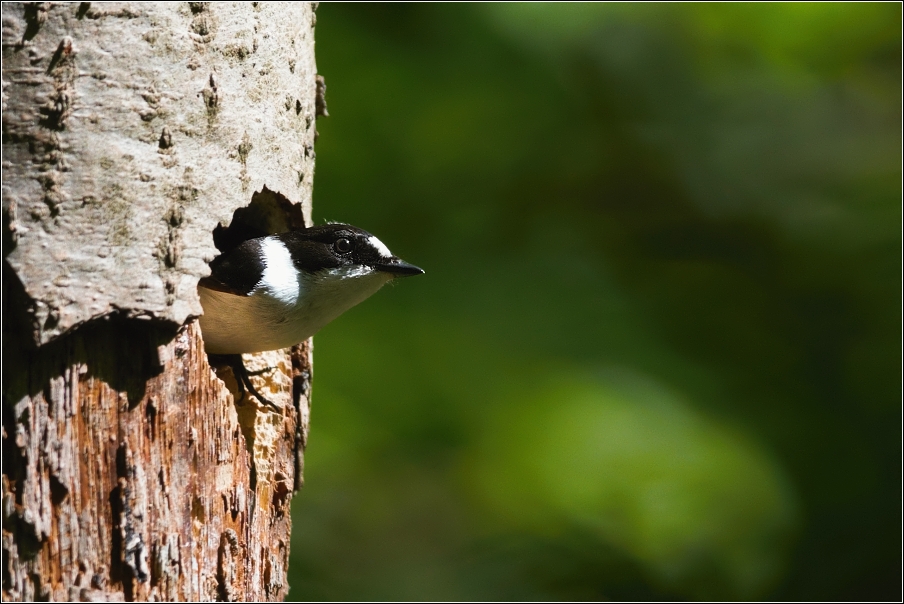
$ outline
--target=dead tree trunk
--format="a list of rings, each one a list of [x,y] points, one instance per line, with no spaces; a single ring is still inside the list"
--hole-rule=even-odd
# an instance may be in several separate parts
[[[3,3],[2,14],[4,276],[2,510],[3,514],[3,600],[281,600],[285,595],[290,528],[289,503],[301,476],[301,459],[307,428],[311,368],[310,341],[288,350],[246,356],[249,369],[272,367],[255,385],[281,408],[276,412],[247,398],[234,403],[235,384],[228,369],[219,376],[209,368],[196,318],[201,312],[196,288],[211,259],[250,232],[276,232],[310,223],[316,83],[313,5],[296,3]]]

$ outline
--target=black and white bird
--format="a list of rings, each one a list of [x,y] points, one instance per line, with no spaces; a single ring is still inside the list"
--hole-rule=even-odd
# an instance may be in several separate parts
[[[305,340],[341,314],[369,297],[394,278],[423,274],[423,270],[398,258],[375,236],[359,228],[345,224],[334,223],[247,240],[210,262],[211,275],[200,280],[198,289],[204,313],[199,320],[206,351],[210,354],[227,356],[242,390],[246,386],[261,400],[269,403],[254,390],[241,361],[241,354],[285,348]]]

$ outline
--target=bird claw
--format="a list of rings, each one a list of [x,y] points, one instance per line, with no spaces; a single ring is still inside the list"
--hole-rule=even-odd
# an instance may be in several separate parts
[[[251,375],[257,376],[274,369],[271,367],[252,372],[248,371],[244,364],[240,354],[234,354],[218,355],[210,354],[209,357],[212,364],[219,364],[228,365],[232,370],[236,380],[240,395],[239,400],[245,397],[246,392],[250,392],[263,404],[276,410],[280,410],[280,407],[267,399],[259,393],[250,380]]]

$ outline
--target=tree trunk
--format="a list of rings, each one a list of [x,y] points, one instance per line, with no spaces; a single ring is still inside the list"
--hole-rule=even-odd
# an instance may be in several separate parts
[[[311,341],[286,350],[245,356],[249,370],[264,369],[255,386],[280,408],[275,411],[246,396],[239,402],[230,369],[210,369],[196,318],[201,312],[196,286],[214,256],[252,235],[310,225],[316,113],[312,5],[292,3],[82,3],[3,3],[2,14],[4,275],[3,402],[3,600],[280,600],[286,595],[291,496],[300,482],[309,411]]]

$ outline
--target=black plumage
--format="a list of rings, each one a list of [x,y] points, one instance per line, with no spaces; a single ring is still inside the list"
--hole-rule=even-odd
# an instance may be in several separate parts
[[[211,275],[199,281],[199,285],[213,290],[245,296],[249,295],[260,281],[265,267],[261,250],[263,237],[245,241],[229,252],[219,256],[210,263]]]
[[[396,258],[384,255],[372,242],[377,239],[367,231],[347,224],[333,223],[268,236],[282,241],[288,250],[297,269],[311,273],[316,273],[322,270],[357,265],[364,265],[389,272],[406,274],[405,268]],[[264,258],[262,252],[262,241],[266,238],[262,237],[244,241],[233,249],[219,256],[210,263],[211,276],[201,280],[200,285],[209,289],[245,296],[249,295],[260,282],[265,268]],[[422,271],[418,270],[407,274],[416,274]]]

